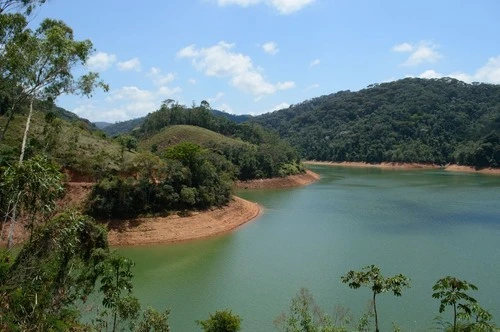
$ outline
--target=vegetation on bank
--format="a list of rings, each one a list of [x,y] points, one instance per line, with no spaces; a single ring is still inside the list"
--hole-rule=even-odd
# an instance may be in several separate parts
[[[99,219],[133,218],[140,215],[157,214],[167,214],[180,211],[202,210],[212,207],[219,207],[228,203],[231,195],[235,171],[233,165],[221,156],[192,143],[181,143],[167,149],[161,158],[152,154],[142,154],[137,157],[136,162],[135,177],[124,178],[120,176],[109,175],[97,182],[93,188],[87,203],[87,213]]]
[[[344,161],[378,163],[383,162],[403,162],[444,164],[451,163],[479,167],[500,167],[500,86],[496,85],[479,83],[468,84],[451,78],[431,79],[407,78],[393,82],[373,85],[357,92],[343,91],[311,99],[285,109],[255,117],[253,120],[265,127],[274,130],[284,139],[299,150],[303,158],[310,160],[343,162]]]

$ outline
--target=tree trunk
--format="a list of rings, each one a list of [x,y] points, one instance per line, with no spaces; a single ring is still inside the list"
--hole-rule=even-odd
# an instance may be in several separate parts
[[[23,138],[21,149],[21,152],[19,161],[19,165],[21,165],[23,161],[26,147],[27,138],[29,130],[31,118],[33,113],[33,107],[34,97],[31,97],[30,102],[30,108],[27,120],[26,121],[26,125],[24,133]]]
[[[375,319],[376,330],[374,331],[379,332],[378,319],[378,317],[376,305],[376,294],[374,291],[373,296],[373,303]]]
[[[454,303],[454,321],[453,328],[453,332],[456,332],[456,320],[457,316],[456,309],[456,303]]]

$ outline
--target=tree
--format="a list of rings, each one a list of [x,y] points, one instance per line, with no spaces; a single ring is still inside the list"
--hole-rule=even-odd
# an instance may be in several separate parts
[[[20,165],[15,165],[8,168],[0,175],[0,210],[5,219],[2,222],[2,229],[0,237],[3,237],[4,227],[10,223],[10,227],[7,247],[10,249],[13,245],[13,232],[18,216],[24,213],[27,221],[25,226],[32,234],[38,216],[42,222],[55,208],[57,199],[63,195],[62,176],[55,165],[51,163],[44,157],[37,156]]]
[[[453,332],[457,331],[457,318],[468,319],[473,317],[475,321],[471,324],[477,328],[482,327],[486,327],[485,331],[493,330],[489,322],[492,318],[489,313],[478,305],[476,299],[468,295],[466,292],[470,290],[477,290],[478,288],[473,284],[455,277],[448,276],[438,280],[432,288],[434,292],[432,297],[440,300],[439,312],[443,313],[448,305],[453,307]]]
[[[171,310],[166,310],[162,313],[159,312],[152,308],[147,308],[143,313],[143,318],[139,323],[136,329],[137,332],[148,332],[152,331],[157,332],[169,332],[170,330],[168,323],[168,316]]]
[[[38,6],[46,2],[46,0],[0,0],[0,14],[4,14],[5,12],[12,11],[18,11],[22,9],[23,9],[26,15],[28,15]]]
[[[213,314],[210,314],[208,319],[200,321],[196,321],[197,324],[200,325],[205,332],[236,332],[241,330],[241,318],[237,315],[226,309],[227,310],[217,311]]]
[[[100,291],[103,295],[102,303],[104,307],[111,310],[112,323],[111,324],[111,331],[116,331],[119,323],[117,319],[119,317],[121,322],[128,319],[137,320],[140,308],[138,300],[132,294],[132,285],[131,281],[133,277],[131,270],[134,264],[133,261],[118,255],[114,252],[103,252],[102,255],[104,258],[99,259],[101,263],[96,266],[97,274],[101,276],[101,284]],[[107,329],[108,325],[105,319],[107,312],[102,313],[103,318],[100,321],[101,325]],[[126,293],[123,296],[122,291]]]
[[[0,142],[1,142],[14,116],[14,112],[18,109],[25,100],[27,96],[22,91],[9,69],[5,64],[7,63],[6,52],[2,51],[0,54],[0,92],[1,99],[0,108],[1,106],[0,115],[7,116],[7,120],[0,132]],[[25,16],[18,14],[0,14],[0,45],[2,45],[3,50],[7,49],[10,45],[14,45],[17,43],[21,43],[24,37],[24,33],[27,23]]]
[[[29,110],[22,142],[19,163],[23,161],[33,108],[34,99],[55,100],[61,93],[77,93],[90,96],[95,88],[99,87],[107,91],[109,87],[100,80],[97,73],[90,72],[76,79],[71,72],[78,64],[84,65],[93,50],[90,40],[78,41],[73,40],[73,30],[63,22],[58,20],[46,19],[41,24],[39,28],[34,32],[26,27],[14,43],[7,43],[5,46],[3,66],[7,75],[20,87],[18,95],[26,95],[29,102]]]
[[[9,252],[0,252],[0,262],[14,262],[3,265],[0,277],[0,330],[25,331],[69,330],[73,326],[78,324],[79,312],[77,308],[77,300],[85,301],[92,292],[96,281],[99,277],[95,268],[100,262],[100,255],[95,255],[96,251],[107,251],[108,245],[105,230],[90,218],[76,213],[69,212],[62,214],[43,225],[36,227],[30,240],[25,242],[17,256],[11,258]]]
[[[347,283],[350,288],[357,289],[363,286],[367,286],[371,288],[373,295],[373,306],[375,317],[375,324],[376,332],[380,331],[379,330],[378,317],[376,303],[376,295],[387,292],[392,291],[395,296],[401,296],[402,288],[409,288],[409,280],[406,276],[399,274],[392,277],[384,278],[380,272],[380,269],[374,265],[364,267],[361,271],[355,271],[351,270],[341,277],[342,283]]]

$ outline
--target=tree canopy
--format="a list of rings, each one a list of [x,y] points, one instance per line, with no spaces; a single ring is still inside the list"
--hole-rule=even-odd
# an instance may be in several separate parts
[[[357,92],[343,91],[311,99],[285,109],[255,117],[254,120],[267,128],[275,130],[279,135],[299,150],[303,158],[311,160],[367,162],[371,163],[390,162],[413,162],[442,164],[453,163],[481,167],[500,167],[500,86],[489,84],[468,84],[451,78],[433,79],[407,78],[393,82],[373,85]]]

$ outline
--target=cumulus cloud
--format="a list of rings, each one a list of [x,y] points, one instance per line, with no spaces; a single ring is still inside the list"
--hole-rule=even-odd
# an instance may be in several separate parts
[[[320,59],[315,59],[311,61],[309,66],[312,67],[316,66],[320,64]]]
[[[407,42],[393,46],[391,50],[394,52],[403,53],[410,53],[406,61],[401,64],[404,66],[416,66],[425,63],[432,63],[442,58],[442,55],[437,51],[438,45],[427,41],[420,41],[419,43],[413,44],[407,43]]]
[[[462,72],[453,72],[448,74],[444,74],[437,72],[434,70],[428,70],[419,75],[420,78],[433,78],[450,77],[469,83],[476,82],[480,82],[496,84],[500,84],[500,55],[489,58],[487,62],[483,66],[476,70],[474,74],[469,74]]]
[[[227,112],[225,113],[235,114],[232,107],[228,104],[226,103],[222,103],[224,104],[217,105],[215,108],[222,111]]]
[[[289,107],[290,105],[289,103],[283,102],[281,103],[276,105],[269,110],[269,112],[272,112],[278,110],[284,109]]]
[[[220,100],[224,97],[224,93],[223,92],[218,92],[215,96],[211,97],[210,97],[206,100],[210,103],[216,102]]]
[[[274,42],[268,42],[262,45],[262,49],[267,53],[273,55],[274,55],[279,52],[279,50],[277,44]]]
[[[405,42],[405,43],[400,44],[393,46],[392,51],[397,52],[410,52],[413,50],[413,46],[410,44]]]
[[[91,56],[90,56],[86,64],[89,69],[91,70],[100,71],[104,71],[108,69],[116,60],[116,55],[103,52],[99,52],[95,54]]]
[[[443,76],[442,74],[437,72],[434,70],[427,70],[418,76],[420,77],[418,78],[424,78],[428,79],[444,77]]]
[[[182,91],[179,87],[170,88],[165,86],[159,87],[154,90],[147,90],[134,86],[127,86],[111,91],[103,103],[96,100],[88,100],[72,110],[75,113],[92,121],[104,121],[111,122],[128,120],[142,116],[159,108],[161,101],[169,98],[176,99]]]
[[[218,77],[228,77],[230,84],[243,91],[251,94],[258,98],[260,98],[265,95],[273,94],[280,90],[285,90],[294,87],[295,83],[291,81],[281,82],[274,84],[267,81],[263,76],[258,68],[255,68],[250,57],[240,53],[233,52],[234,45],[222,41],[215,45],[207,48],[198,48],[194,45],[188,46],[180,50],[177,54],[178,57],[191,59],[193,66],[198,70],[204,72],[204,75]]]
[[[500,55],[489,58],[487,63],[476,72],[474,76],[479,81],[487,82],[491,83],[500,84]]]
[[[302,9],[308,5],[312,4],[316,0],[217,0],[218,6],[234,5],[238,5],[244,7],[260,4],[264,4],[273,8],[281,14],[287,15]]]
[[[117,63],[117,66],[120,71],[133,71],[131,70],[140,71],[141,69],[140,65],[140,61],[138,58],[134,58],[129,60]]]
[[[175,79],[175,75],[172,73],[162,74],[162,72],[160,68],[156,67],[152,67],[147,75],[152,78],[154,84],[162,86],[167,84],[171,82]]]
[[[189,83],[193,85],[194,85],[197,83],[196,79],[192,78],[191,78],[189,80],[188,78],[188,83]]]

